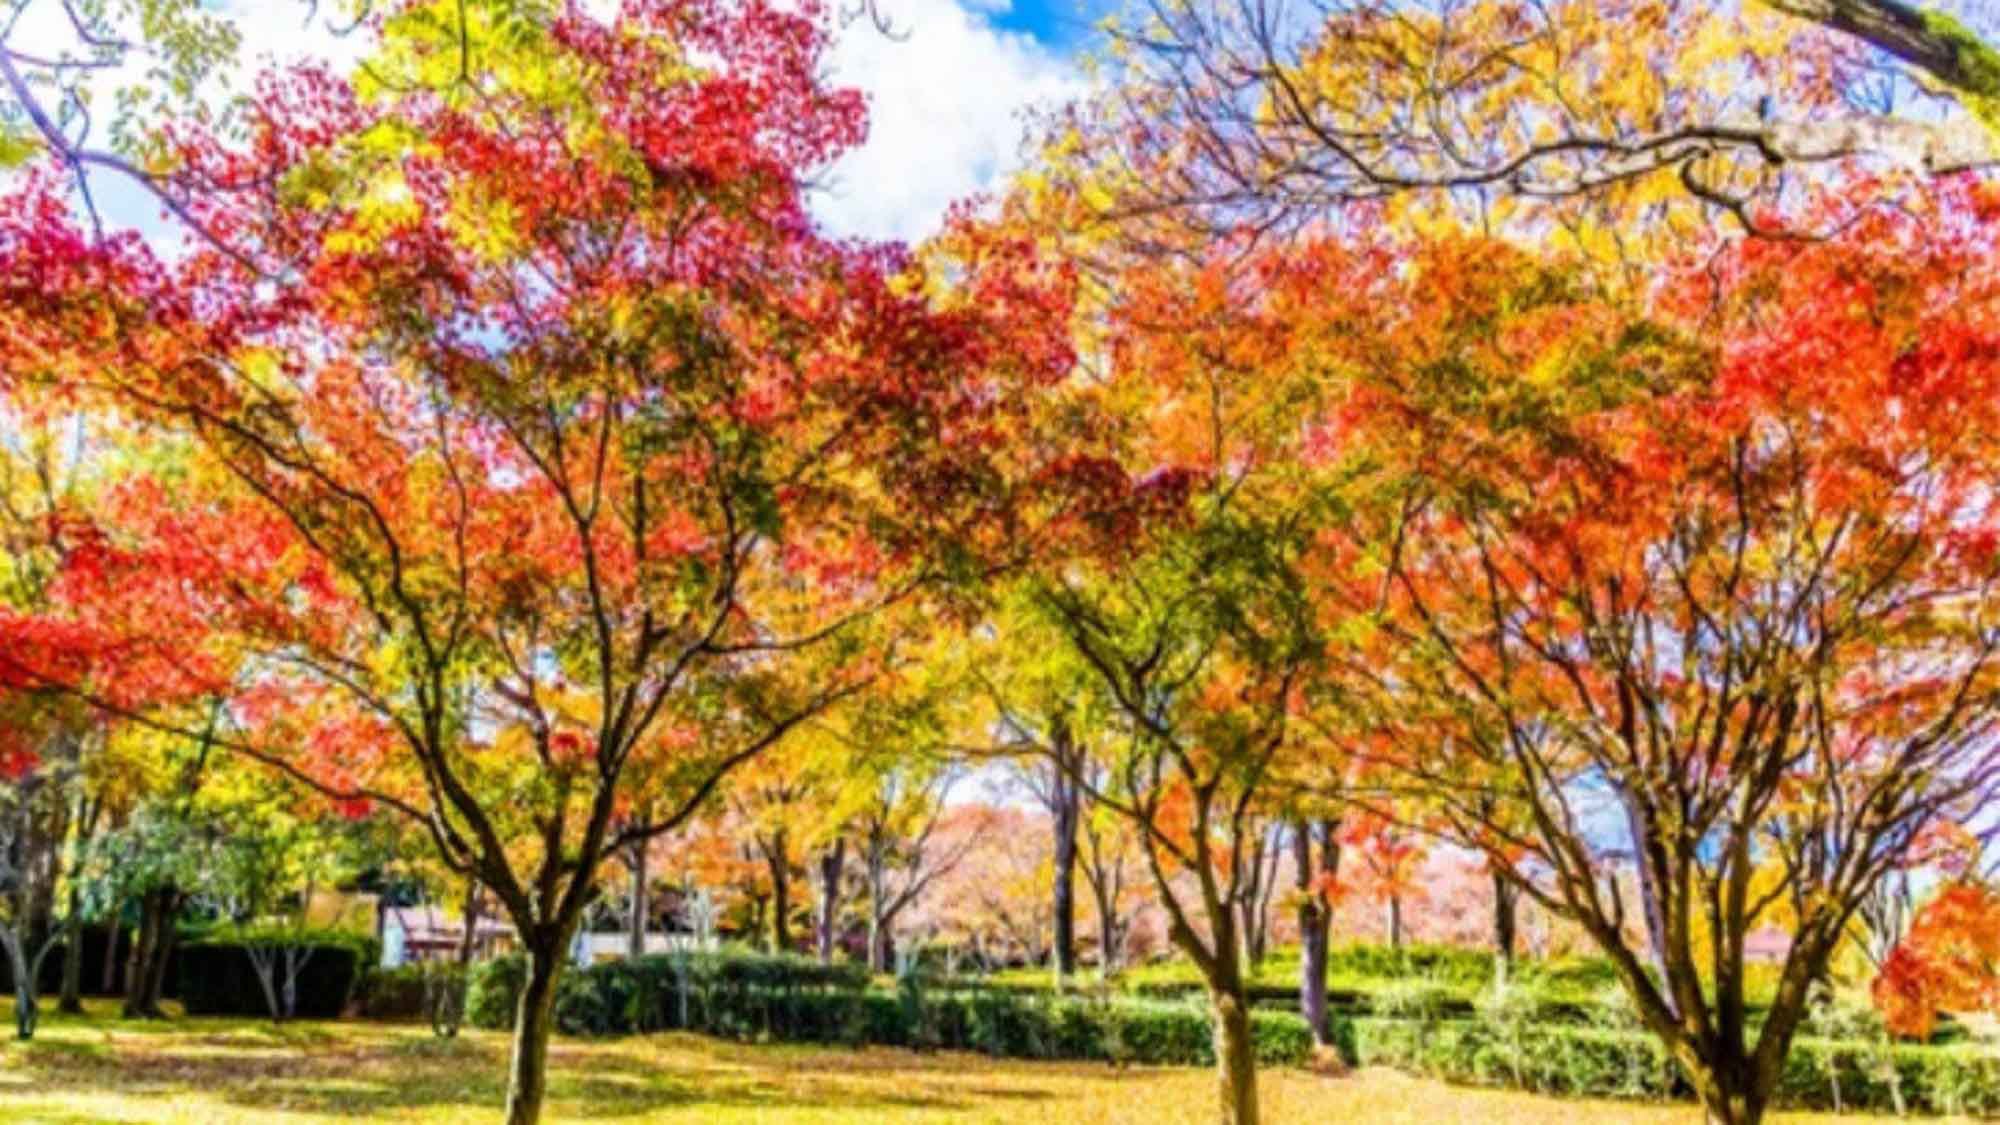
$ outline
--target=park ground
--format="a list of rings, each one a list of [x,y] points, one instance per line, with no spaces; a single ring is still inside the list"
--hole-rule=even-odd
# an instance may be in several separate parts
[[[148,1024],[115,1020],[102,1001],[81,1018],[48,1017],[34,1042],[0,1046],[0,1120],[18,1125],[91,1125],[102,1122],[350,1124],[359,1120],[442,1122],[497,1120],[505,1079],[505,1036],[469,1030],[456,1040],[437,1040],[424,1027],[360,1022],[271,1024],[249,1020],[183,1019]],[[972,1055],[740,1044],[676,1034],[613,1040],[558,1040],[547,1121],[745,1125],[837,1125],[1039,1121],[1065,1125],[1205,1123],[1212,1120],[1211,1075],[1198,1069],[1115,1069],[1099,1064],[1002,1062]],[[1265,1072],[1262,1093],[1266,1121],[1448,1125],[1452,1123],[1558,1122],[1562,1125],[1696,1125],[1701,1115],[1692,1107],[1561,1100],[1511,1092],[1460,1088],[1376,1068],[1335,1077],[1288,1069]],[[1778,1122],[1861,1125],[1886,1118],[1778,1115]]]

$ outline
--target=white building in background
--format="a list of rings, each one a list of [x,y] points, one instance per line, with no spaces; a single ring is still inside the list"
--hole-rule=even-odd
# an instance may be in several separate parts
[[[408,906],[378,905],[378,936],[381,942],[382,967],[392,968],[411,963],[455,958],[465,933],[463,919],[445,914],[434,905]],[[473,937],[473,958],[481,960],[509,951],[517,944],[513,927],[501,919],[482,918],[476,924]]]
[[[580,932],[572,946],[572,961],[579,966],[624,959],[629,951],[629,935],[624,932]],[[644,953],[649,955],[691,951],[712,950],[718,942],[712,937],[705,942],[693,933],[649,931],[644,937]]]

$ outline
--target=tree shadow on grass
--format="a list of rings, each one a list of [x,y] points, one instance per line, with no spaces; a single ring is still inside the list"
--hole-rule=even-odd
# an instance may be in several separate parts
[[[235,1027],[166,1042],[151,1036],[126,1041],[56,1040],[14,1053],[8,1068],[27,1074],[29,1087],[111,1093],[124,1098],[170,1102],[192,1090],[205,1092],[243,1109],[357,1118],[428,1109],[457,1109],[469,1117],[496,1116],[505,1096],[507,1062],[504,1038],[493,1035],[440,1040],[423,1033],[292,1025],[263,1034],[254,1027]],[[550,1105],[563,1116],[612,1119],[673,1110],[820,1108],[847,1111],[864,1121],[896,1111],[964,1112],[995,1103],[1049,1099],[1051,1092],[948,1056],[877,1050],[852,1052],[759,1047],[672,1035],[654,1040],[589,1041],[561,1040],[551,1046]]]

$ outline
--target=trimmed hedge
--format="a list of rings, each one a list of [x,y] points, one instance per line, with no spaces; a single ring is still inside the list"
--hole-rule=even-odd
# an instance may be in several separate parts
[[[1347,1021],[1335,1032],[1352,1059],[1363,1065],[1383,1065],[1463,1084],[1515,1087],[1548,1094],[1661,1100],[1691,1098],[1693,1093],[1657,1039],[1649,1034],[1558,1024],[1530,1024],[1513,1028],[1478,1020],[1406,1020],[1363,1017]],[[2000,1054],[1970,1046],[1877,1045],[1865,1042],[1802,1038],[1794,1041],[1774,1099],[1782,1107],[1988,1116],[2000,1114]]]
[[[178,950],[179,997],[188,1015],[270,1016],[269,1005],[253,964],[245,938],[252,935],[224,932],[182,944]],[[364,967],[373,963],[372,942],[341,931],[309,931],[282,937],[284,944],[309,946],[313,951],[298,973],[296,1018],[337,1019],[345,1010]],[[274,980],[274,987],[282,987],[282,980]]]
[[[1009,1058],[1092,1060],[1163,1065],[1212,1066],[1213,1050],[1208,1012],[1196,1003],[977,987],[967,981],[904,979],[894,990],[871,986],[865,971],[797,958],[720,952],[689,957],[658,956],[567,970],[557,988],[556,1025],[567,1034],[610,1035],[681,1029],[740,1039],[965,1050]],[[1520,1088],[1554,1095],[1685,1101],[1692,1093],[1660,1043],[1645,1032],[1547,1021],[1525,1006],[1508,1018],[1334,1016],[1329,1037],[1351,1063],[1383,1065],[1459,1083]],[[2000,1054],[1970,1046],[1923,1046],[1801,1038],[1794,1044],[1777,1092],[1778,1105],[1798,1108],[2000,1115]],[[488,1029],[510,1027],[526,964],[517,954],[477,965],[470,982],[468,1021]],[[1252,1032],[1258,1061],[1268,1065],[1300,1065],[1312,1056],[1310,1029],[1295,1013],[1252,1009]]]
[[[1211,1065],[1215,1056],[1206,1009],[1189,1004],[1128,999],[1092,999],[964,987],[926,989],[920,981],[906,981],[895,991],[869,987],[866,972],[842,966],[826,967],[806,958],[724,953],[688,957],[654,956],[567,970],[557,988],[557,1028],[568,1034],[612,1035],[661,1030],[688,1030],[731,1038],[977,1051],[994,1057],[1091,1060],[1167,1065]],[[522,958],[510,955],[475,967],[468,1000],[468,1022],[487,1028],[509,1028],[526,969]],[[1309,1026],[1295,1013],[1252,1011],[1252,1036],[1258,1060],[1274,1065],[1303,1063],[1312,1052]]]

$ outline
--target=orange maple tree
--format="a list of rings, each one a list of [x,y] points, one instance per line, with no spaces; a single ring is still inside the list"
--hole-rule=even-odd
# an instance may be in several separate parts
[[[1891,1032],[1919,1039],[1929,1039],[1941,1012],[1966,1013],[2000,1011],[2000,892],[1980,883],[1955,882],[1937,893],[1916,915],[1909,929],[1880,968],[1870,988],[1873,999]]]
[[[972,247],[943,298],[903,250],[827,238],[805,209],[808,178],[865,133],[861,97],[821,81],[830,17],[814,5],[633,0],[605,16],[572,4],[524,16],[511,5],[403,0],[368,20],[376,55],[350,79],[313,66],[264,76],[241,134],[197,119],[165,130],[166,188],[202,231],[176,260],[160,259],[132,233],[99,236],[66,205],[55,172],[34,176],[0,201],[0,338],[8,371],[62,390],[81,409],[118,410],[191,450],[203,468],[181,488],[139,478],[131,508],[99,511],[91,541],[158,599],[128,624],[217,638],[245,661],[228,680],[226,745],[349,807],[388,807],[421,825],[447,867],[479,879],[517,928],[531,965],[517,1020],[508,1120],[538,1118],[556,975],[606,859],[684,822],[728,773],[878,674],[880,658],[851,625],[885,605],[941,588],[970,549],[1009,536],[1007,505],[991,495],[986,462],[1027,388],[1068,371],[1068,342],[1039,308],[1063,308],[1064,276],[1003,239]],[[16,643],[87,625],[76,602],[68,615],[4,623],[16,672],[119,708],[120,699],[78,679],[61,646]],[[78,581],[112,568],[72,551]]]

